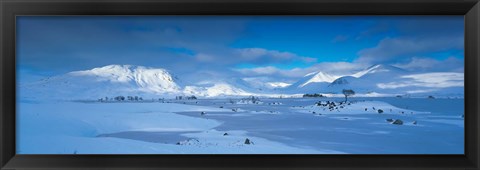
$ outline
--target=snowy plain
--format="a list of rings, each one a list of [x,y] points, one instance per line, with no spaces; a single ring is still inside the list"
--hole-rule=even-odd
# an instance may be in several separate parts
[[[384,97],[372,98],[351,97],[348,102],[338,107],[344,98],[327,98],[260,98],[261,102],[253,103],[243,102],[238,99],[214,99],[149,101],[135,102],[83,102],[61,101],[38,102],[25,100],[17,102],[17,153],[22,154],[464,154],[464,99],[448,98],[441,99]],[[331,110],[327,107],[315,105],[318,103],[335,102],[337,108]],[[386,119],[403,120],[402,126],[394,124]],[[383,112],[379,113],[380,108]]]

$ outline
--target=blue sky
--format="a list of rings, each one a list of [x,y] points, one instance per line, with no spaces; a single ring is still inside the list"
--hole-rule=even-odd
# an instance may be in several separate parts
[[[88,69],[113,64],[125,64],[164,68],[186,79],[200,79],[207,76],[213,76],[219,79],[230,77],[262,77],[277,81],[290,82],[312,71],[323,71],[338,75],[349,74],[374,64],[391,64],[408,70],[429,72],[436,71],[463,72],[464,24],[463,16],[242,16],[180,16],[120,17],[106,16],[82,17],[76,16],[62,17],[58,16],[46,17],[22,16],[17,18],[17,62],[20,81],[33,81],[43,77],[61,74],[71,71]]]

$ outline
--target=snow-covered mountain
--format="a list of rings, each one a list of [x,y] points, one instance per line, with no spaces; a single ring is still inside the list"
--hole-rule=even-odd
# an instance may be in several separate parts
[[[327,93],[340,94],[343,89],[351,89],[360,94],[366,94],[371,96],[392,95],[418,95],[463,96],[463,73],[446,72],[440,73],[421,73],[411,72],[394,66],[382,64],[377,64],[360,71],[353,74],[339,77],[335,77],[321,71],[312,73],[306,75],[297,82],[284,89],[284,93]]]
[[[364,76],[367,75],[390,75],[395,74],[395,75],[403,73],[404,73],[407,71],[400,68],[394,66],[382,64],[377,64],[351,75],[353,77],[359,78]]]
[[[120,96],[140,96],[147,98],[170,97],[180,95],[193,95],[206,97],[229,96],[241,96],[252,95],[252,93],[246,91],[247,87],[240,84],[235,86],[228,82],[218,82],[200,85],[196,85],[187,84],[176,76],[173,75],[166,70],[161,68],[152,68],[140,66],[124,65],[109,65],[104,67],[94,68],[89,70],[75,71],[64,74],[43,79],[35,83],[19,85],[19,94],[21,99],[44,99],[77,100],[91,100],[108,97]]]
[[[95,99],[118,96],[141,96],[145,98],[171,97],[179,95],[191,95],[207,97],[248,96],[252,95],[263,96],[287,94],[323,93],[334,94],[341,94],[342,89],[352,89],[358,94],[378,94],[397,95],[409,94],[463,96],[464,90],[464,77],[463,73],[448,72],[420,73],[409,72],[400,68],[388,65],[375,65],[353,74],[339,77],[320,71],[314,72],[306,75],[291,85],[284,83],[279,86],[269,86],[271,79],[266,78],[240,78],[234,77],[224,80],[209,79],[199,83],[189,84],[161,68],[152,68],[140,66],[122,65],[110,65],[93,69],[69,72],[65,74],[47,78],[34,83],[19,85],[18,92],[20,99],[55,99],[68,100]]]
[[[336,77],[320,71],[316,71],[318,72],[313,72],[306,75],[304,77],[294,84],[292,84],[292,87],[302,88],[312,84],[319,83],[330,83],[334,81],[334,80],[339,77]]]
[[[306,75],[296,82],[282,90],[283,92],[290,93],[308,93],[317,91],[326,87],[338,77],[333,76],[327,73],[325,73],[321,71],[316,71],[318,72],[313,72]]]
[[[349,76],[344,76],[337,79],[329,85],[325,90],[325,92],[339,93],[344,89],[352,89],[358,93],[369,94],[372,96],[380,96],[385,95],[389,96],[394,95],[423,96],[433,95],[436,96],[452,96],[459,97],[463,96],[464,77],[463,73],[447,72],[422,73],[418,72],[412,72],[390,65],[379,64],[358,72]]]
[[[246,96],[255,95],[252,93],[248,92],[244,90],[225,83],[218,83],[220,84],[215,84],[212,86],[205,87],[193,86],[186,86],[183,91],[185,95],[191,95],[207,97],[216,97],[237,96]]]
[[[139,66],[123,65],[110,65],[102,67],[83,71],[76,71],[68,73],[67,76],[80,77],[95,77],[97,81],[102,81],[121,84],[130,85],[137,88],[141,91],[156,93],[178,92],[180,88],[176,83],[178,80],[178,78],[172,76],[168,71],[164,69],[154,68],[150,68]]]
[[[329,92],[335,93],[339,93],[344,89],[353,89],[358,92],[365,93],[386,92],[391,93],[394,91],[384,91],[376,85],[380,83],[387,82],[400,81],[402,75],[410,74],[406,70],[400,69],[400,68],[388,65],[378,64],[379,65],[374,65],[370,67],[351,75],[341,77],[329,84],[325,90]]]
[[[123,95],[154,96],[154,95],[178,93],[182,88],[175,82],[179,79],[172,75],[165,69],[142,67],[143,66],[120,65],[109,65],[103,67],[95,68],[90,70],[76,71],[43,79],[37,82],[20,86],[19,91],[20,96],[26,98],[40,98],[63,99],[71,100],[82,99],[91,99]]]

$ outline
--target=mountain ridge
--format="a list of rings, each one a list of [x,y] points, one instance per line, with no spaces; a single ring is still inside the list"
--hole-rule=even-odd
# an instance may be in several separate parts
[[[86,70],[74,71],[64,74],[43,79],[42,80],[31,84],[21,85],[19,91],[20,97],[34,98],[58,98],[71,100],[78,99],[88,99],[103,98],[108,96],[125,95],[136,95],[154,98],[158,97],[182,95],[196,95],[206,97],[265,95],[263,96],[281,95],[285,94],[287,95],[311,93],[331,93],[336,94],[341,93],[341,89],[352,89],[359,93],[380,93],[403,94],[413,92],[430,92],[443,88],[437,88],[425,89],[431,86],[438,87],[422,80],[425,76],[421,76],[390,65],[377,64],[350,75],[340,76],[334,76],[324,72],[318,71],[307,74],[291,85],[280,88],[262,88],[259,86],[253,86],[250,81],[259,81],[254,78],[248,82],[242,79],[232,78],[225,80],[215,80],[203,85],[197,84],[187,84],[182,82],[182,80],[165,69],[130,65],[109,65]],[[444,83],[448,88],[451,84],[459,88],[459,75],[453,75],[456,82]],[[453,92],[458,93],[458,88],[454,88]],[[438,80],[433,79],[429,81],[434,82]]]

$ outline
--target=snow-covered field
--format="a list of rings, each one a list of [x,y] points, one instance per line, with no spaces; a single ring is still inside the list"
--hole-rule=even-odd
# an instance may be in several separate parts
[[[218,153],[229,154],[439,154],[464,154],[464,99],[392,98],[364,98],[354,97],[344,104],[344,98],[306,98],[262,99],[255,103],[231,99],[167,100],[163,102],[156,101],[130,102],[43,102],[19,101],[17,105],[17,153],[22,154],[214,154]],[[393,124],[397,120],[402,120],[402,125]],[[379,113],[380,108],[383,112]]]

